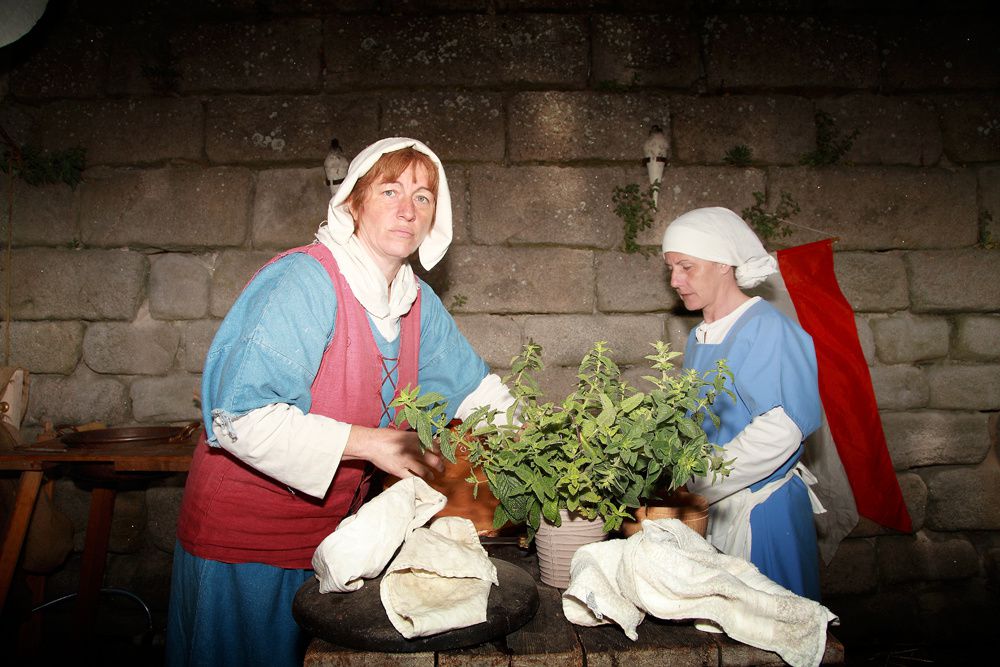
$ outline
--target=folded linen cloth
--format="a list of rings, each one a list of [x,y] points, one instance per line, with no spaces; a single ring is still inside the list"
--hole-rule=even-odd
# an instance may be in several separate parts
[[[827,624],[837,620],[835,615],[817,602],[798,596],[770,580],[749,562],[719,553],[698,534],[675,518],[642,522],[643,530],[622,542],[621,551],[595,549],[596,545],[583,546],[573,558],[570,585],[563,595],[564,614],[574,623],[589,613],[591,619],[583,625],[593,625],[608,617],[620,624],[631,639],[637,639],[633,612],[628,606],[663,619],[706,619],[720,626],[731,638],[762,649],[777,652],[789,665],[819,665],[825,649]],[[615,572],[613,581],[605,573]]]
[[[356,514],[344,519],[333,533],[326,537],[317,548],[312,559],[312,566],[320,583],[319,593],[355,591],[363,586],[363,579],[379,575],[400,545],[414,529],[424,524],[446,504],[446,497],[432,488],[422,479],[416,476],[401,480],[361,507]]]
[[[481,544],[474,523],[468,519],[459,517],[441,517],[426,528],[417,528],[407,537],[398,555],[389,566],[381,581],[380,594],[383,606],[393,626],[406,638],[426,636],[487,621],[487,606],[491,585],[498,585],[497,571]]]

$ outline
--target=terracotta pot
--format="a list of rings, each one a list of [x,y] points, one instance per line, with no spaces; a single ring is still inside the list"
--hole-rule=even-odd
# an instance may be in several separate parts
[[[707,499],[703,496],[686,492],[674,492],[665,498],[636,509],[636,521],[624,521],[621,529],[623,536],[628,537],[641,530],[641,522],[646,519],[653,520],[667,518],[679,519],[702,536],[706,536],[709,511],[709,505]]]
[[[606,539],[602,519],[587,519],[560,509],[561,526],[555,526],[543,520],[535,536],[537,556],[541,582],[559,588],[566,588],[569,584],[571,559],[579,547]]]

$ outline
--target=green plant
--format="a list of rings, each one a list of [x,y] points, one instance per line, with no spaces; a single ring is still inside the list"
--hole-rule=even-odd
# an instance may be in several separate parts
[[[580,362],[577,388],[559,402],[544,401],[533,374],[543,369],[540,346],[529,342],[512,361],[511,373],[505,379],[515,398],[502,424],[494,424],[497,412],[485,406],[473,412],[453,433],[441,434],[440,453],[453,462],[456,442],[465,438],[473,471],[467,481],[477,488],[485,482],[499,502],[493,521],[498,528],[508,523],[525,524],[530,541],[543,519],[559,526],[561,508],[603,522],[604,531],[616,530],[644,500],[655,496],[664,489],[675,490],[694,476],[727,475],[731,467],[714,444],[709,443],[702,427],[705,417],[719,424],[710,407],[720,394],[733,395],[724,385],[731,374],[723,361],[703,376],[690,369],[676,373],[672,360],[679,355],[660,341],[653,344],[655,353],[646,357],[656,375],[643,376],[654,387],[646,393],[626,384],[604,341],[596,343]],[[419,397],[417,392],[402,392],[397,401],[408,422],[420,424],[423,418],[417,413],[430,407],[438,417],[428,417],[428,426],[443,427],[440,397]],[[426,426],[421,437],[429,447],[431,442]]]
[[[729,149],[724,156],[724,161],[728,164],[736,166],[749,166],[753,158],[751,148],[745,144],[738,144]]]
[[[764,193],[756,191],[752,193],[755,199],[755,204],[742,210],[741,216],[765,242],[790,235],[792,231],[788,223],[789,219],[800,212],[800,207],[791,194],[783,191],[780,195],[780,200],[773,213],[764,209],[766,198]]]
[[[640,232],[651,227],[655,217],[656,207],[655,195],[660,189],[660,181],[656,181],[645,190],[641,190],[639,185],[635,183],[615,187],[612,194],[612,201],[615,205],[614,212],[623,221],[624,229],[624,235],[622,248],[625,253],[634,253],[640,251],[640,247],[636,242],[637,237]]]
[[[977,244],[979,248],[990,250],[1000,249],[1000,240],[994,239],[990,230],[993,219],[991,212],[988,210],[983,210],[979,217],[979,240]]]
[[[846,136],[836,127],[836,122],[830,114],[824,111],[817,111],[815,115],[816,133],[816,148],[802,156],[800,160],[801,164],[813,166],[824,166],[836,164],[851,148],[855,139],[860,132],[856,129]]]
[[[59,151],[46,152],[31,146],[7,146],[0,164],[0,170],[18,177],[33,186],[44,184],[61,182],[74,187],[82,180],[82,174],[85,164],[85,149],[77,147]]]
[[[460,308],[466,304],[468,300],[467,296],[460,294],[455,294],[452,299],[451,309],[455,309]]]

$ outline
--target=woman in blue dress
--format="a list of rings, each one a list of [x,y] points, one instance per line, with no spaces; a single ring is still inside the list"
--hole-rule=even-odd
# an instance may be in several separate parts
[[[291,615],[292,601],[300,585],[312,576],[311,559],[318,544],[364,501],[374,468],[397,477],[430,476],[443,465],[436,453],[419,449],[416,433],[394,429],[392,400],[408,385],[443,394],[449,405],[448,417],[464,418],[478,406],[489,405],[503,412],[514,399],[470,345],[431,288],[414,275],[408,259],[415,254],[427,270],[444,256],[452,238],[452,210],[447,180],[439,158],[420,141],[391,137],[371,145],[354,158],[313,243],[277,255],[251,279],[219,327],[205,361],[201,397],[206,429],[194,453],[179,517],[168,618],[166,661],[169,666],[301,666],[306,638]]]
[[[734,459],[732,474],[714,483],[704,478],[689,482],[689,490],[706,496],[710,503],[709,541],[722,552],[747,559],[772,580],[795,593],[819,601],[818,551],[812,513],[823,510],[808,487],[816,481],[800,462],[804,439],[821,424],[816,358],[811,338],[803,329],[760,298],[743,293],[777,271],[777,265],[751,229],[738,215],[722,207],[695,209],[674,220],[665,231],[662,249],[673,286],[688,310],[702,312],[704,319],[688,336],[683,366],[703,372],[714,368],[716,360],[725,359],[734,377],[728,388],[733,391],[736,400],[719,399],[714,407],[722,423],[717,428],[706,422],[708,439],[724,447],[726,459]]]

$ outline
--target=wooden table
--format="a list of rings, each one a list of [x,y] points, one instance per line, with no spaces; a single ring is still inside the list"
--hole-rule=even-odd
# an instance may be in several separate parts
[[[61,466],[82,468],[97,465],[108,472],[109,481],[94,480],[80,574],[80,586],[76,604],[74,629],[76,634],[83,636],[93,627],[100,590],[102,585],[117,484],[114,480],[114,473],[184,472],[188,470],[194,448],[194,441],[178,444],[136,441],[68,449],[60,440],[51,440],[11,451],[0,452],[0,470],[21,471],[14,509],[4,532],[0,560],[0,609],[3,608],[24,542],[34,506],[46,472]]]
[[[416,653],[383,653],[355,650],[338,646],[320,639],[313,639],[308,646],[304,667],[599,667],[680,665],[731,666],[772,665],[776,666],[785,664],[777,654],[740,643],[723,635],[700,632],[690,623],[662,621],[648,616],[638,628],[638,641],[632,642],[617,625],[588,628],[573,625],[563,616],[560,590],[538,582],[540,603],[537,613],[525,626],[498,641],[468,648],[445,651]],[[841,665],[844,661],[843,645],[829,633],[822,665]],[[531,572],[533,563],[525,555],[519,563]]]

